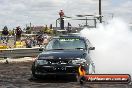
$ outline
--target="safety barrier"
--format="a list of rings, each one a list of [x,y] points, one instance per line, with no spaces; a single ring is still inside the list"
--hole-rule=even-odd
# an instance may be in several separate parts
[[[42,52],[43,51],[39,51],[40,47],[35,47],[37,48],[20,48],[6,49],[0,49],[0,58],[11,58],[24,57],[34,57],[38,55],[38,54]]]

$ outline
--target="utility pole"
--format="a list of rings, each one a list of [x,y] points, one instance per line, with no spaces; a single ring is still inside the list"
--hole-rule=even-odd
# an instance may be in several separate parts
[[[112,20],[114,16],[114,15],[115,14],[111,13],[112,15]]]
[[[88,24],[87,20],[88,20],[86,16],[86,26],[88,26]]]
[[[56,27],[57,29],[57,24],[58,18],[56,21]]]
[[[30,21],[30,31],[31,29],[31,25],[32,25]]]
[[[102,22],[102,16],[101,5],[101,0],[99,0],[99,18],[101,24]]]
[[[30,35],[32,33],[32,29],[31,26],[32,28],[32,23],[30,21],[30,27],[29,31]]]

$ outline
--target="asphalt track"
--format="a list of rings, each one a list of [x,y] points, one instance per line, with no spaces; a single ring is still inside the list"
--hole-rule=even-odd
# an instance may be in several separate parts
[[[80,85],[78,81],[77,83],[76,80],[71,77],[65,76],[66,77],[60,76],[54,76],[44,77],[40,79],[32,79],[31,74],[31,63],[33,62],[26,62],[20,63],[20,62],[18,63],[11,63],[7,64],[3,63],[0,63],[0,88],[132,88],[132,85],[122,84],[90,84],[86,83],[85,85]]]

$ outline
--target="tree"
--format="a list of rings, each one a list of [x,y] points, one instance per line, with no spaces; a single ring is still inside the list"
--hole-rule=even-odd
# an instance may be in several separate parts
[[[13,30],[9,30],[9,36],[13,35]]]
[[[29,26],[26,28],[26,33],[29,34],[31,34],[31,30]]]
[[[50,29],[53,29],[52,24],[50,24]]]

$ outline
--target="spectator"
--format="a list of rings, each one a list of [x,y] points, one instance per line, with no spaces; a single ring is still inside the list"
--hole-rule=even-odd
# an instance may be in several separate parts
[[[8,42],[8,38],[9,32],[7,27],[6,25],[3,29],[2,33],[2,37],[1,37],[3,41],[3,43],[6,43]],[[5,41],[6,41],[7,42],[5,42]]]
[[[21,38],[22,31],[19,25],[17,28],[16,26],[16,32],[15,30],[16,34],[16,41],[20,40]]]
[[[25,44],[26,42],[26,48],[32,48],[32,40],[30,39],[26,39]]]
[[[39,35],[37,38],[37,41],[39,46],[43,44],[43,39],[44,41],[43,35]]]

